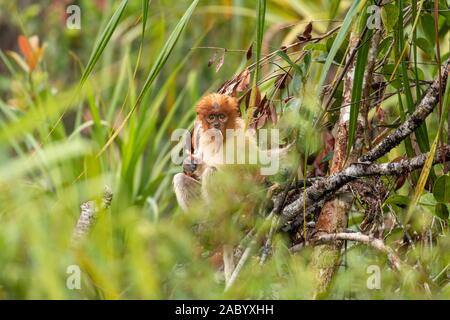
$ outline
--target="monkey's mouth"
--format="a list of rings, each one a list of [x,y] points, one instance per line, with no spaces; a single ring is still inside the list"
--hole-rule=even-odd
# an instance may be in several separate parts
[[[212,126],[216,129],[221,129],[221,125],[219,124],[215,124]]]

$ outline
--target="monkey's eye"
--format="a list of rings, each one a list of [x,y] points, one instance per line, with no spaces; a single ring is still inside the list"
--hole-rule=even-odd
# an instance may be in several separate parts
[[[211,121],[215,119],[215,116],[212,114],[211,113],[208,117],[208,120],[212,120]]]
[[[224,114],[219,114],[218,116],[220,121],[224,122],[225,121],[227,120],[227,116]]]

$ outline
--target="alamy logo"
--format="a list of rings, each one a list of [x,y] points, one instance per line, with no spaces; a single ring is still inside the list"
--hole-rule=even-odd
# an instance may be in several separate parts
[[[79,6],[77,5],[71,5],[67,7],[66,12],[67,13],[66,26],[69,29],[81,29],[81,10]]]
[[[251,137],[242,129],[227,129],[225,133],[225,140],[220,130],[210,129],[202,133],[201,141],[208,141],[207,146],[207,150],[196,150],[194,155],[196,159],[213,158],[215,163],[224,164],[239,164],[260,165],[260,174],[266,176],[276,174],[279,169],[280,155],[285,151],[279,148],[279,130],[275,129],[268,130],[263,128],[258,131],[258,139]],[[177,146],[172,150],[171,155],[172,162],[177,165],[181,165],[186,158],[191,155],[191,136],[189,131],[185,129],[175,129],[171,136],[171,141],[178,142]]]
[[[367,19],[367,28],[371,30],[376,29],[380,29],[381,27],[381,8],[376,5],[372,5],[367,7],[367,12],[369,15]]]
[[[77,265],[69,265],[66,270],[66,273],[69,275],[66,280],[66,287],[70,290],[80,290],[81,288],[81,271],[79,266]]]
[[[371,274],[367,279],[366,285],[369,290],[376,290],[381,289],[381,272],[379,266],[375,265],[370,265],[369,267],[368,265],[366,272],[367,274]]]

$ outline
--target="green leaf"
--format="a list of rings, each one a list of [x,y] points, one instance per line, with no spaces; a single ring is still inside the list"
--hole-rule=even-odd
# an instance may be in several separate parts
[[[386,55],[387,51],[391,45],[394,37],[388,36],[381,41],[378,47],[378,58],[380,59]]]
[[[447,205],[443,203],[437,203],[435,207],[435,211],[434,212],[436,216],[444,220],[447,220],[449,217],[449,211]]]
[[[140,64],[143,46],[144,45],[145,31],[147,23],[148,17],[149,3],[150,5],[151,0],[142,0],[142,24],[141,35],[140,39],[141,39],[139,48],[137,60],[134,72],[134,78],[136,74]]]
[[[402,55],[396,55],[396,58],[400,64],[401,68],[402,81],[403,85],[403,89],[406,99],[407,108],[409,113],[413,113],[415,109],[415,105],[413,99],[411,88],[408,76],[408,66]],[[398,15],[398,43],[397,41],[398,48],[398,52],[403,52],[406,47],[405,42],[404,29],[403,25],[404,25],[403,13],[404,9],[404,0],[399,0]],[[424,122],[415,132],[418,144],[421,152],[426,152],[430,151],[430,144],[428,138],[426,125]],[[431,178],[434,179],[435,175],[433,170],[431,168]]]
[[[446,118],[445,116],[441,116],[436,136],[431,147],[429,154],[421,173],[415,192],[413,199],[412,204],[409,209],[407,215],[406,222],[408,221],[412,213],[418,198],[421,193],[422,193],[429,174],[431,175],[433,173],[432,169],[432,165],[435,153],[442,129]],[[450,179],[448,175],[445,175],[437,178],[433,187],[433,194],[436,199],[440,202],[448,202],[450,198],[449,185],[450,187]],[[443,114],[445,115],[448,111],[449,106],[448,102],[450,94],[450,81],[447,81],[446,85],[446,89],[444,95],[444,107]]]
[[[420,25],[421,30],[424,34],[427,41],[433,45],[435,42],[435,37],[436,37],[434,28],[434,17],[429,14],[422,14],[420,18],[420,22],[419,27]]]
[[[332,159],[334,155],[334,151],[330,151],[322,160],[321,163],[324,163],[329,161],[332,160]]]
[[[303,70],[301,69],[299,65],[295,64],[285,52],[281,51],[277,52],[277,54],[282,58],[287,62],[288,62],[291,67],[297,72],[300,74],[303,74]]]
[[[450,176],[448,175],[443,175],[437,179],[433,187],[433,194],[437,201],[440,202],[445,203],[450,201]]]
[[[190,7],[189,7],[172,32],[164,46],[161,50],[146,79],[139,95],[136,102],[136,105],[133,109],[140,103],[155,79],[166,62],[172,51],[180,36],[187,24],[199,0],[194,0]]]
[[[424,51],[427,55],[432,56],[434,55],[434,48],[427,39],[423,38],[424,37],[420,37],[416,39],[416,43],[419,48]]]
[[[80,86],[82,86],[89,76],[97,62],[102,54],[112,35],[117,26],[129,0],[123,0],[118,7],[111,18],[108,22],[106,27],[100,37],[96,43],[80,81]]]
[[[253,74],[252,89],[250,96],[250,101],[245,123],[247,127],[252,119],[253,113],[256,107],[256,99],[257,85],[259,77],[259,66],[261,58],[261,54],[262,44],[264,32],[264,28],[266,17],[266,0],[258,0],[256,7],[257,18],[256,23],[256,32],[255,69],[255,73]]]
[[[249,124],[253,115],[253,111],[256,107],[256,101],[257,83],[259,78],[260,68],[260,64],[262,45],[264,29],[265,22],[266,8],[266,0],[258,0],[256,9],[257,13],[256,37],[255,64],[255,70],[252,83],[252,88],[250,96],[250,101],[246,119],[246,126]]]
[[[256,41],[256,45],[255,56],[256,60],[255,79],[258,80],[259,76],[259,64],[261,55],[262,45],[264,30],[265,21],[266,7],[266,0],[258,0],[257,9],[257,18]]]
[[[405,206],[409,205],[410,201],[410,198],[406,196],[400,195],[393,195],[386,199],[385,204],[390,204],[400,206]]]
[[[393,31],[394,28],[398,20],[398,9],[395,3],[391,2],[382,6],[381,12],[381,16],[382,20],[387,32],[389,33],[389,32]]]
[[[417,79],[420,80],[425,80],[425,75],[424,71],[420,68],[418,67],[415,71],[409,70],[409,73],[411,77],[415,77],[415,73],[414,73],[416,70],[417,74]]]
[[[383,74],[386,80],[389,81],[393,72],[395,67],[394,64],[385,64],[383,67]],[[391,85],[397,90],[401,88],[401,82],[398,76],[389,84]]]
[[[125,118],[118,127],[116,131],[114,132],[100,151],[97,156],[101,155],[115,139],[123,128],[125,124],[129,119],[139,105],[153,83],[162,68],[165,64],[180,36],[187,24],[190,19],[194,10],[198,3],[198,0],[194,0],[183,16],[178,23],[170,35],[167,41],[164,46],[161,50],[146,79],[143,86],[135,103]]]
[[[312,43],[304,46],[304,49],[307,50],[311,50],[327,52],[327,48],[326,44],[322,43]]]
[[[334,60],[335,56],[342,44],[345,40],[352,24],[353,19],[358,12],[358,6],[361,1],[359,0],[354,0],[351,6],[337,35],[330,50],[323,68],[321,74],[321,76],[318,87],[319,92],[318,93],[320,96],[322,88],[328,75],[328,72]]]
[[[347,52],[347,49],[349,45],[348,37],[345,37],[344,41],[342,43],[338,49],[333,60],[333,63],[337,65],[341,65],[344,60],[345,56]],[[325,62],[328,57],[329,53],[331,50],[335,42],[336,38],[337,35],[335,34],[326,41],[327,55],[325,55]]]
[[[350,111],[349,128],[347,148],[347,158],[353,145],[355,140],[355,138],[358,120],[358,116],[360,107],[360,102],[362,97],[363,85],[364,78],[366,65],[371,41],[370,42],[372,31],[370,30],[366,34],[362,40],[363,45],[359,48],[357,58],[354,74],[351,102]]]
[[[437,203],[436,199],[435,198],[431,192],[425,191],[420,197],[418,201],[418,204],[422,206],[430,206],[434,207]]]

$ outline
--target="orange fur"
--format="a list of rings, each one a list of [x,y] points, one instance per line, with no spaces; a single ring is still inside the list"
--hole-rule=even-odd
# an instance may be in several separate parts
[[[216,93],[212,93],[202,98],[196,106],[197,118],[193,129],[191,151],[193,155],[201,157],[198,165],[192,173],[196,180],[185,174],[179,174],[178,178],[173,180],[178,201],[185,210],[190,206],[190,197],[195,191],[196,199],[201,199],[214,210],[213,228],[210,237],[211,245],[214,249],[209,261],[215,266],[220,266],[223,260],[225,279],[228,281],[234,268],[233,253],[232,245],[238,244],[239,239],[239,232],[231,232],[237,227],[232,216],[236,211],[240,211],[241,216],[237,225],[250,227],[254,225],[256,216],[252,214],[262,200],[261,191],[265,177],[260,174],[258,165],[227,165],[222,156],[228,143],[234,143],[241,138],[245,138],[245,146],[236,146],[235,152],[260,152],[253,132],[246,130],[245,122],[240,116],[237,99],[229,96]],[[208,122],[208,116],[222,114],[227,115],[227,120],[221,123],[220,128],[223,140],[219,148],[214,140],[206,133],[214,124],[213,120]],[[235,135],[226,136],[226,129],[235,129]],[[223,251],[219,250],[223,245]]]
[[[238,101],[236,98],[221,94],[216,93],[212,93],[202,98],[198,103],[196,107],[196,111],[199,119],[201,123],[203,130],[208,130],[208,124],[206,120],[209,114],[214,113],[223,113],[228,116],[228,120],[225,126],[226,129],[232,129],[236,128],[236,120],[239,116],[238,109]],[[226,134],[223,131],[222,134]]]

